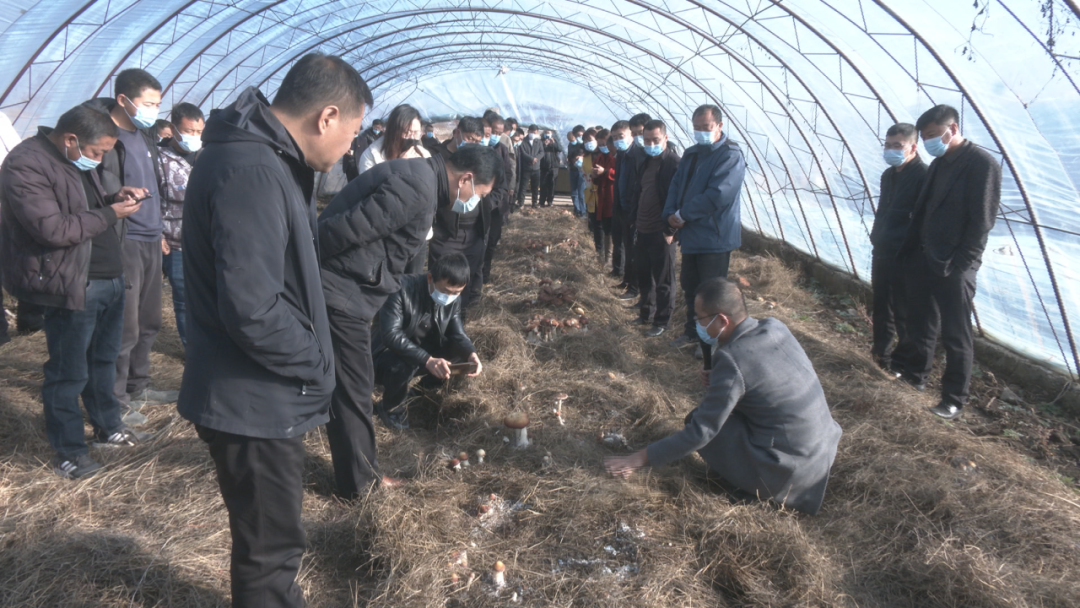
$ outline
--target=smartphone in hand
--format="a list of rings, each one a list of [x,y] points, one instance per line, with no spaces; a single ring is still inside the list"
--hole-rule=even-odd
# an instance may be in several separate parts
[[[475,362],[462,363],[450,364],[450,372],[451,376],[474,374],[477,370],[477,366]]]

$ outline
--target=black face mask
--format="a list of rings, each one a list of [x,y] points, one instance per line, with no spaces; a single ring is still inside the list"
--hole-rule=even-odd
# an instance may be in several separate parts
[[[421,140],[415,139],[405,139],[405,148],[408,149],[415,147],[421,146],[422,144]]]

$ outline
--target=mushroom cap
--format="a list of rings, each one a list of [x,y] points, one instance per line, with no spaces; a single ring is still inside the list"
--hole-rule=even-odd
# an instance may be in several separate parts
[[[508,414],[504,419],[504,425],[513,429],[519,429],[526,428],[529,423],[529,418],[526,412],[522,411],[516,411]]]
[[[494,570],[497,572],[504,572],[506,568],[504,563],[501,561],[497,561],[494,566]]]
[[[556,394],[554,398],[557,400],[562,401],[568,399],[569,397],[566,393],[562,392]]]
[[[467,452],[463,451],[458,455],[458,459],[461,461],[465,461],[469,459],[468,454]]]
[[[482,457],[486,456],[486,451],[482,449],[478,449],[476,452],[476,455],[482,458]]]
[[[450,461],[449,466],[452,467],[460,465],[460,461],[456,458],[455,458],[451,460]]]

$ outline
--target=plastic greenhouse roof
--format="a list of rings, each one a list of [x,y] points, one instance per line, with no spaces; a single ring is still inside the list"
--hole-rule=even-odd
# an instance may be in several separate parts
[[[550,1],[54,0],[3,0],[0,4],[0,106],[24,137],[82,100],[111,91],[111,77],[126,67],[145,67],[166,86],[163,109],[187,100],[207,110],[227,104],[243,88],[255,85],[271,97],[294,59],[313,50],[344,56],[358,68],[375,91],[374,117],[407,100],[428,116],[471,114],[494,105],[525,123],[538,122],[565,132],[573,123],[604,124],[643,111],[666,120],[678,142],[688,144],[691,110],[705,102],[723,107],[727,132],[744,146],[748,162],[743,221],[747,228],[785,241],[827,263],[868,281],[871,255],[868,237],[884,165],[880,152],[885,130],[894,122],[910,122],[934,103],[948,103],[960,109],[963,134],[1001,160],[1004,176],[1001,213],[989,240],[976,301],[976,320],[981,332],[1001,343],[1076,377],[1080,361],[1075,334],[1080,318],[1080,221],[1076,212],[1080,163],[1078,9],[1075,0],[878,0]]]

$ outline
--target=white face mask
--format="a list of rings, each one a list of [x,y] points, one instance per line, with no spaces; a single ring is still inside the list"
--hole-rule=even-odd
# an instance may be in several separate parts
[[[453,211],[460,214],[469,213],[479,204],[481,198],[475,191],[475,185],[471,182],[473,189],[473,195],[467,200],[463,202],[460,198],[460,188],[453,207]]]
[[[200,150],[202,146],[201,136],[187,135],[180,133],[179,132],[177,142],[180,147],[190,153],[196,152]]]

